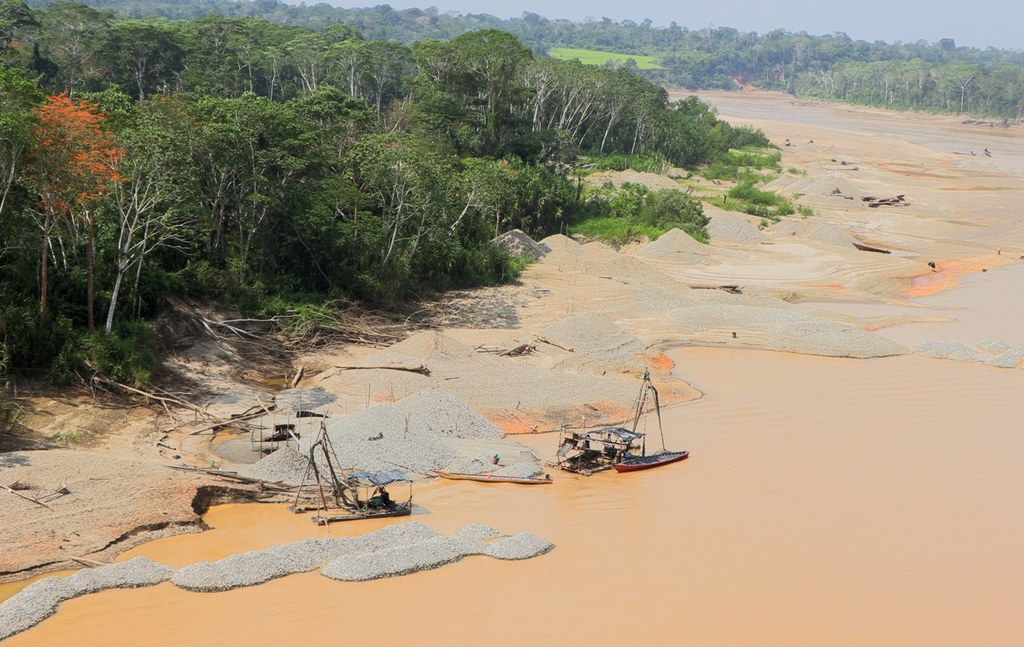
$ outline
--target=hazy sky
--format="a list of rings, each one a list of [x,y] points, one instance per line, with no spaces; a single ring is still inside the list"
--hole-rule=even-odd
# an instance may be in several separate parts
[[[468,13],[487,13],[504,18],[519,16],[524,11],[531,11],[546,17],[580,20],[588,17],[635,20],[652,19],[655,25],[666,26],[673,21],[681,26],[696,29],[712,25],[762,33],[781,28],[792,32],[805,31],[816,35],[842,31],[856,39],[913,42],[922,39],[932,43],[942,38],[954,38],[959,45],[1024,49],[1024,0],[992,0],[974,3],[969,0],[688,0],[679,1],[663,0],[428,0],[420,2],[409,0],[351,2],[328,0],[330,4],[341,6],[370,6],[386,3],[397,9],[435,6],[442,12],[452,10]],[[308,5],[318,0],[306,0]]]

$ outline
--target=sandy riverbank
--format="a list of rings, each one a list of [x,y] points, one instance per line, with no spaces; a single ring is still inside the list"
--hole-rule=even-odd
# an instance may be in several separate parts
[[[558,236],[542,241],[546,253],[526,271],[521,284],[466,294],[437,316],[444,325],[383,350],[345,349],[303,357],[306,387],[321,387],[334,395],[333,416],[353,415],[371,405],[388,404],[430,388],[454,396],[505,432],[545,431],[567,424],[620,422],[636,391],[641,368],[649,365],[667,402],[685,402],[701,396],[700,387],[673,376],[662,350],[677,346],[784,351],[833,357],[878,358],[915,352],[914,348],[873,332],[880,326],[921,319],[911,312],[885,319],[803,310],[796,302],[900,302],[953,287],[966,275],[1020,260],[1024,229],[1014,208],[1021,203],[1024,139],[1019,132],[993,132],[946,118],[911,117],[833,106],[802,106],[778,96],[705,95],[728,119],[761,127],[783,151],[783,168],[807,171],[783,174],[774,187],[815,210],[812,227],[796,219],[761,231],[738,215],[713,210],[712,245],[702,245],[677,233],[623,252]],[[94,454],[48,452],[5,455],[3,483],[18,481],[34,486],[26,494],[44,495],[70,479],[74,496],[55,499],[47,509],[10,495],[0,498],[0,516],[25,520],[3,529],[3,544],[11,547],[0,570],[11,575],[33,567],[67,568],[68,545],[80,556],[105,559],[128,544],[117,540],[127,535],[138,542],[156,532],[187,531],[199,526],[192,502],[199,487],[213,482],[147,465],[180,462],[231,467],[204,435],[188,435],[205,421],[168,420],[154,413],[151,420],[98,434]],[[248,386],[234,399],[220,397],[217,404],[223,411],[241,411],[274,394]],[[870,208],[850,195],[906,195],[909,206]],[[75,426],[91,418],[87,404],[61,417],[60,424]],[[509,349],[531,343],[535,352],[511,358],[483,350]],[[965,159],[959,149],[991,148],[993,159]],[[856,250],[851,239],[892,250],[889,256]],[[138,508],[120,525],[110,520],[124,504]],[[43,434],[55,424],[41,415],[32,420]],[[97,485],[97,473],[122,496],[116,497]],[[741,295],[709,288],[737,284]],[[429,375],[399,369],[423,366]]]

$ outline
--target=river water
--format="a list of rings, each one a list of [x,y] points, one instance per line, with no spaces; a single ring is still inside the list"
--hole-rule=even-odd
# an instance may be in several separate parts
[[[313,574],[292,576],[259,587],[216,594],[189,593],[166,584],[148,589],[106,592],[66,603],[57,615],[9,644],[167,645],[292,644],[298,640],[373,641],[377,644],[532,644],[587,645],[646,641],[650,644],[757,645],[1010,645],[1024,642],[1024,555],[1024,512],[1018,500],[1024,488],[1024,438],[1018,422],[1024,418],[1024,371],[912,356],[867,361],[806,357],[772,352],[690,349],[673,352],[680,375],[707,394],[702,400],[665,411],[667,446],[692,451],[689,461],[644,473],[579,478],[558,474],[555,485],[531,487],[439,482],[418,487],[418,502],[429,511],[418,519],[445,533],[476,521],[510,532],[530,530],[557,543],[556,551],[535,560],[508,563],[477,557],[440,570],[379,582],[344,584]],[[133,551],[176,566],[326,532],[280,506],[232,505],[210,511],[211,532],[156,541]],[[541,435],[527,439],[545,457],[553,454],[555,438]],[[331,528],[332,533],[358,533],[376,529],[384,521]]]

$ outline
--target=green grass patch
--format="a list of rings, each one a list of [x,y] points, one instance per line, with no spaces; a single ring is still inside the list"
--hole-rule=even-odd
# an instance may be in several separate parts
[[[748,177],[732,188],[723,198],[722,207],[728,210],[734,210],[772,220],[777,220],[781,217],[796,213],[796,207],[787,199],[773,192],[760,189],[754,186],[754,181]]]
[[[700,174],[710,180],[740,180],[751,175],[757,180],[765,174],[781,174],[782,170],[781,161],[781,153],[776,150],[753,147],[745,147],[739,150],[731,150],[721,155],[711,163],[701,169]]]
[[[620,246],[630,242],[646,238],[652,240],[663,234],[664,230],[657,227],[640,224],[621,217],[605,217],[601,218],[593,218],[572,226],[570,230],[570,234],[579,234],[589,238],[593,238],[614,246]]]
[[[587,167],[583,173],[603,171],[623,171],[628,169],[640,172],[646,172],[660,174],[664,172],[668,166],[668,162],[659,156],[632,155],[621,153],[610,153],[612,154],[581,156],[581,161]]]
[[[610,62],[618,64],[625,64],[628,59],[633,59],[636,63],[639,70],[662,70],[666,68],[657,63],[656,57],[648,55],[640,55],[572,48],[554,48],[549,50],[549,55],[554,58],[564,60],[577,60],[585,64],[602,66]]]

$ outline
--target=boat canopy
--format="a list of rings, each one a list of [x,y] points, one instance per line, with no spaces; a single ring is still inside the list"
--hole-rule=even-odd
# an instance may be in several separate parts
[[[607,434],[615,436],[622,440],[624,442],[630,442],[641,438],[646,434],[631,431],[631,430],[621,427],[609,427],[595,430],[586,435],[597,434]]]
[[[353,478],[367,481],[376,486],[385,485],[396,482],[411,482],[411,479],[406,476],[406,474],[398,470],[385,470],[387,471],[367,472],[359,472],[354,474]]]

